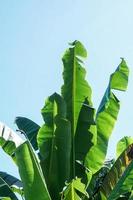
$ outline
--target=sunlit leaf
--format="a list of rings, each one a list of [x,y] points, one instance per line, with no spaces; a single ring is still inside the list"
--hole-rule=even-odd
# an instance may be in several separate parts
[[[127,88],[128,80],[129,70],[125,61],[123,58],[120,64],[116,70],[110,77],[110,79],[108,87],[102,100],[100,105],[96,116],[97,134],[97,144],[91,148],[88,154],[85,164],[89,169],[95,173],[100,169],[103,164],[104,163],[107,151],[108,143],[109,139],[114,127],[115,123],[116,122],[120,107],[120,102],[112,91],[112,89],[125,91]]]
[[[26,200],[37,200],[35,199],[42,200],[51,200],[45,181],[44,177],[36,157],[31,146],[29,142],[27,141],[18,147],[15,152],[16,156],[16,159],[19,170],[20,176],[22,180],[23,184],[25,199]]]
[[[81,182],[81,181],[78,177],[77,179],[73,179],[66,187],[63,193],[63,198],[61,199],[66,200],[80,200],[85,197],[88,197],[88,195],[85,189],[85,185],[82,183]]]
[[[128,136],[130,137],[126,136],[120,140],[117,144],[116,154],[118,158],[119,156],[129,145],[133,143],[133,137]]]

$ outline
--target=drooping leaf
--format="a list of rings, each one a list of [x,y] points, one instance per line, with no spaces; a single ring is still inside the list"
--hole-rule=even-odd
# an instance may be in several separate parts
[[[16,192],[20,194],[23,194],[23,185],[21,181],[17,178],[5,172],[0,171],[0,176],[9,186],[12,190],[14,192]]]
[[[35,199],[44,200],[51,200],[45,181],[41,168],[39,164],[31,146],[29,142],[27,140],[26,142],[19,146],[15,151],[17,164],[19,169],[19,173],[21,177],[23,184],[25,200],[37,200]]]
[[[0,145],[4,151],[14,159],[15,162],[15,160],[14,153],[16,148],[21,144],[25,141],[24,140],[12,130],[2,123],[0,121]]]
[[[119,100],[116,97],[112,91],[112,89],[125,91],[127,87],[128,81],[129,70],[125,61],[123,58],[120,64],[116,70],[110,77],[109,85],[102,100],[100,105],[96,116],[97,132],[97,144],[91,148],[86,159],[85,164],[93,173],[95,173],[100,169],[104,162],[106,156],[108,144],[109,139],[114,127],[119,112],[120,106]]]
[[[127,148],[118,158],[106,176],[101,186],[99,191],[104,194],[107,198],[109,200],[114,200],[118,198],[121,195],[131,191],[132,190],[133,182],[133,144],[127,147]]]
[[[77,178],[75,179],[74,179],[68,184],[63,192],[63,195],[62,200],[79,200],[83,199],[80,197],[88,197],[88,195],[85,189],[85,185],[81,182],[81,179]]]
[[[15,122],[20,131],[23,131],[26,135],[31,143],[34,149],[37,150],[38,148],[37,143],[37,139],[36,139],[38,131],[39,131],[40,127],[40,126],[31,120],[27,118],[23,117],[16,117]]]
[[[70,124],[68,120],[66,120],[66,108],[65,103],[61,96],[55,93],[53,95],[48,98],[43,109],[42,110],[42,114],[45,121],[45,123],[40,129],[37,137],[39,149],[40,149],[41,157],[42,157],[41,164],[48,186],[52,199],[58,199],[59,197],[59,192],[61,192],[65,184],[65,181],[69,180],[70,174],[70,164],[71,142],[71,129]]]
[[[5,198],[10,198],[12,200],[18,200],[18,199],[8,184],[0,177],[0,198],[1,196],[3,200],[5,196]]]
[[[80,111],[86,99],[88,100],[90,106],[92,105],[91,98],[91,89],[86,80],[85,79],[86,72],[83,66],[83,62],[82,59],[87,57],[87,53],[85,48],[84,47],[79,41],[76,41],[72,43],[70,48],[66,51],[63,57],[64,70],[63,74],[64,84],[62,87],[62,95],[64,98],[67,105],[67,117],[70,122],[71,122],[72,152],[72,176],[74,179],[75,175],[75,155],[74,151],[75,151],[74,137],[76,132],[77,124],[79,116]]]
[[[117,144],[116,154],[118,158],[119,156],[129,145],[133,143],[133,138],[129,136],[130,137],[126,136],[120,140]]]

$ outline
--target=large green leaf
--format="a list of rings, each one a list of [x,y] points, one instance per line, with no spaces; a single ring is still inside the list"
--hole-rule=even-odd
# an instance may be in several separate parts
[[[80,160],[80,161],[84,162],[84,160],[91,147],[95,144],[96,144],[97,140],[97,134],[95,120],[95,109],[91,107],[88,105],[88,101],[86,100],[81,109],[79,116],[76,132],[75,137],[75,156],[76,160]]]
[[[79,41],[76,41],[71,44],[72,47],[68,49],[65,53],[63,57],[64,70],[63,74],[64,84],[62,87],[62,94],[67,104],[67,116],[68,118],[71,122],[73,129],[73,134],[75,134],[78,119],[81,108],[81,107],[87,97],[90,105],[91,103],[91,89],[85,79],[86,72],[84,68],[83,69],[83,64],[81,58],[85,58],[87,57],[87,53],[85,48],[84,47]]]
[[[131,191],[132,190],[133,182],[133,144],[131,144],[118,158],[108,173],[105,177],[103,182],[101,186],[99,191],[104,194],[107,199],[110,200],[114,200],[118,198],[121,195]]]
[[[86,58],[87,57],[87,53],[85,48],[84,47],[79,41],[76,41],[71,44],[71,46],[65,53],[62,60],[63,60],[64,68],[63,74],[64,84],[62,87],[62,95],[64,98],[66,102],[67,106],[67,117],[71,123],[72,151],[72,166],[73,170],[72,173],[72,177],[75,177],[75,149],[74,138],[76,131],[79,114],[85,100],[87,99],[89,103],[89,105],[92,105],[91,100],[91,89],[86,80],[85,79],[86,72],[83,66],[83,63],[82,58]]]
[[[127,87],[128,81],[129,70],[123,58],[120,64],[116,70],[110,77],[110,79],[108,87],[102,100],[100,105],[96,116],[97,132],[97,144],[91,148],[88,154],[86,159],[85,164],[93,173],[97,172],[100,169],[104,162],[106,156],[108,144],[109,139],[114,127],[119,112],[120,106],[119,100],[116,97],[112,91],[112,89],[125,91]]]
[[[0,145],[4,151],[14,159],[15,162],[15,160],[14,153],[16,148],[21,144],[25,141],[24,140],[12,130],[2,123],[0,121]]]
[[[71,129],[70,124],[68,120],[66,120],[66,108],[65,103],[61,96],[55,93],[47,99],[44,108],[42,109],[42,113],[45,123],[40,129],[37,138],[40,151],[42,159],[41,164],[52,199],[58,199],[59,197],[59,192],[61,192],[65,184],[65,181],[69,180],[70,174],[70,163],[71,141]]]
[[[88,197],[88,195],[85,189],[85,185],[83,184],[79,178],[75,178],[77,179],[73,179],[66,187],[63,193],[62,200],[80,200],[84,198],[82,197]]]
[[[31,120],[27,118],[23,117],[16,117],[15,122],[19,129],[19,130],[24,132],[28,138],[35,150],[39,149],[38,148],[37,143],[37,139],[36,139],[38,131],[39,131],[40,127],[40,126]]]
[[[19,171],[23,184],[25,200],[37,200],[35,199],[42,200],[51,200],[45,181],[41,168],[39,164],[31,146],[29,142],[27,141],[18,147],[15,152],[16,156],[17,166],[18,164]]]
[[[91,107],[88,105],[88,101],[86,100],[83,105],[80,112],[77,127],[75,137],[75,157],[76,161],[75,168],[75,175],[80,178],[82,178],[82,182],[88,185],[91,179],[92,175],[91,171],[88,170],[87,167],[83,166],[84,164],[84,162],[90,149],[97,141],[97,133],[96,126],[94,118],[95,118],[95,109]]]
[[[0,176],[0,197],[5,197],[8,198],[8,197],[12,199],[10,200],[18,200],[18,199],[10,187],[4,180],[4,178],[3,180]],[[5,198],[1,198],[3,199]]]
[[[18,193],[22,195],[23,193],[23,185],[21,181],[17,178],[5,172],[0,171],[0,177],[9,185],[12,190],[13,191]]]
[[[119,156],[129,145],[133,143],[133,137],[128,136],[130,137],[126,136],[120,140],[117,144],[116,154],[118,158]]]

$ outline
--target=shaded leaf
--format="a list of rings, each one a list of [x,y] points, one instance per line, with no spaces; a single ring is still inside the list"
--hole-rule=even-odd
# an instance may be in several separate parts
[[[133,191],[132,191],[130,196],[128,200],[133,200]]]
[[[91,179],[92,175],[92,174],[88,169],[88,168],[84,166],[84,162],[91,147],[95,144],[96,144],[97,134],[96,126],[94,118],[95,116],[95,109],[91,107],[88,105],[88,101],[86,100],[83,105],[81,109],[78,121],[75,137],[75,157],[76,161],[75,168],[75,173],[77,177],[82,178],[82,182],[87,185],[88,185]]]
[[[0,177],[0,197],[6,197],[5,198],[6,199],[11,198],[11,200],[18,200],[18,199],[8,184]],[[5,199],[3,198],[1,198],[3,199]]]
[[[0,171],[0,176],[9,186],[12,190],[14,192],[16,192],[20,194],[23,194],[23,185],[21,181],[15,177],[5,172]]]
[[[46,101],[44,108],[42,110],[42,114],[45,121],[45,123],[40,129],[37,138],[40,151],[42,157],[41,161],[41,165],[45,176],[52,199],[58,199],[59,197],[59,192],[61,192],[65,184],[65,181],[69,180],[70,176],[70,164],[71,142],[71,129],[69,121],[65,119],[66,115],[66,108],[65,103],[61,96],[55,93],[49,97]]]
[[[86,100],[83,105],[81,109],[78,121],[75,137],[75,156],[76,160],[79,160],[83,162],[84,164],[84,160],[91,147],[95,144],[96,144],[97,137],[97,133],[95,121],[95,109],[91,107],[88,105],[88,101]]]
[[[89,184],[92,177],[92,174],[90,170],[89,172],[89,169],[84,166],[80,161],[76,161],[75,168],[76,173],[76,177],[80,178],[82,183],[84,183],[86,187],[87,188]]]
[[[37,139],[36,139],[38,131],[39,131],[40,127],[40,126],[31,120],[27,118],[23,117],[16,117],[15,122],[19,129],[19,130],[24,132],[28,138],[30,142],[36,151],[38,148],[37,143]]]

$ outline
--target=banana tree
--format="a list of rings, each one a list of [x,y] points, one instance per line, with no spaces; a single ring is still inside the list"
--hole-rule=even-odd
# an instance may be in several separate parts
[[[85,78],[86,73],[83,60],[87,57],[87,52],[82,43],[78,41],[74,41],[66,51],[62,59],[64,68],[63,75],[64,84],[61,88],[61,94],[54,93],[46,99],[45,104],[41,111],[44,122],[41,126],[26,117],[17,117],[15,121],[20,133],[24,134],[25,140],[1,123],[0,130],[0,144],[3,149],[13,160],[16,164],[18,168],[23,185],[22,192],[24,200],[33,200],[37,198],[39,200],[76,200],[99,199],[103,200],[126,199],[132,199],[133,165],[133,138],[125,137],[117,144],[117,159],[112,161],[105,161],[109,139],[112,133],[120,108],[120,103],[113,91],[118,90],[123,91],[127,90],[129,70],[123,57],[121,62],[114,73],[111,74],[107,88],[97,111],[94,109],[92,101],[92,90]],[[13,199],[11,195],[4,196]],[[10,188],[13,193],[14,191]]]

